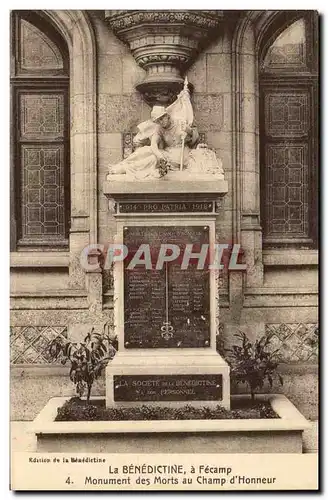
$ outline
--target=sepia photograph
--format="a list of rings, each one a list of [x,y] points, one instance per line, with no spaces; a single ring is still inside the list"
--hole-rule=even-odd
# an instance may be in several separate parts
[[[10,254],[10,396],[11,490],[193,491],[318,490],[319,377],[318,248],[320,129],[320,13],[314,10],[11,10],[7,17],[10,24]]]

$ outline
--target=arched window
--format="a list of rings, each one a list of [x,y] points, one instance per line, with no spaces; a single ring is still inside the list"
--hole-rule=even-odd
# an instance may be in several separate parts
[[[317,238],[317,215],[318,127],[319,114],[318,109],[318,26],[315,14],[309,12],[297,18],[286,19],[287,14],[283,14],[274,23],[262,46],[260,61],[260,120],[261,142],[261,213],[263,232],[263,241],[265,246],[287,246],[291,244],[309,247],[315,246]]]
[[[21,250],[25,248],[68,247],[69,201],[69,131],[68,116],[69,60],[67,47],[53,26],[37,14],[26,11],[21,13],[16,11],[12,15],[12,31],[11,98],[12,102],[11,145],[12,166],[11,187],[11,249]]]

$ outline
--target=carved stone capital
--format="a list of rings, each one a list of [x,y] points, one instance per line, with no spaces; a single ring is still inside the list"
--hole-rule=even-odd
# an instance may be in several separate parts
[[[190,65],[204,42],[208,37],[210,32],[218,27],[223,16],[223,11],[162,11],[132,10],[112,11],[108,10],[104,12],[106,21],[117,37],[129,45],[130,49],[138,64],[146,70],[146,76],[143,82],[139,83],[136,87],[150,105],[158,104],[167,105],[174,101],[178,93],[182,89],[183,81],[182,75],[188,65]]]

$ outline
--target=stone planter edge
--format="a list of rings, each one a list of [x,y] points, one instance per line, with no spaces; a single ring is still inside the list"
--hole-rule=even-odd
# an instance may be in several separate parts
[[[279,394],[262,394],[256,396],[256,401],[270,401],[272,408],[281,417],[276,419],[236,419],[206,420],[165,420],[143,421],[112,421],[54,422],[57,413],[57,409],[72,397],[57,397],[50,399],[46,405],[31,424],[29,430],[37,435],[48,434],[71,434],[98,434],[143,433],[165,433],[190,432],[194,433],[227,432],[255,432],[303,431],[311,426],[305,418],[289,400],[286,396]],[[234,395],[231,399],[247,399],[250,395]],[[91,398],[91,400],[105,399],[99,396]]]

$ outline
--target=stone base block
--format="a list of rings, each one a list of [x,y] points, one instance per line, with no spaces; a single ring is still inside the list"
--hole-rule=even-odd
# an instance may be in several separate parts
[[[109,434],[85,434],[81,435],[71,434],[48,435],[44,434],[37,435],[37,449],[38,453],[95,453],[120,453],[139,454],[144,453],[148,454],[167,453],[201,453],[205,454],[214,453],[289,453],[302,453],[302,430],[286,432],[275,432],[274,436],[268,432],[234,432],[216,433],[202,432],[161,433]]]
[[[230,389],[229,366],[219,354],[212,351],[208,352],[197,349],[189,352],[168,353],[156,352],[117,353],[113,361],[106,368],[106,406],[133,406],[145,404],[149,405],[179,407],[188,404],[195,406],[219,405],[230,410]]]

